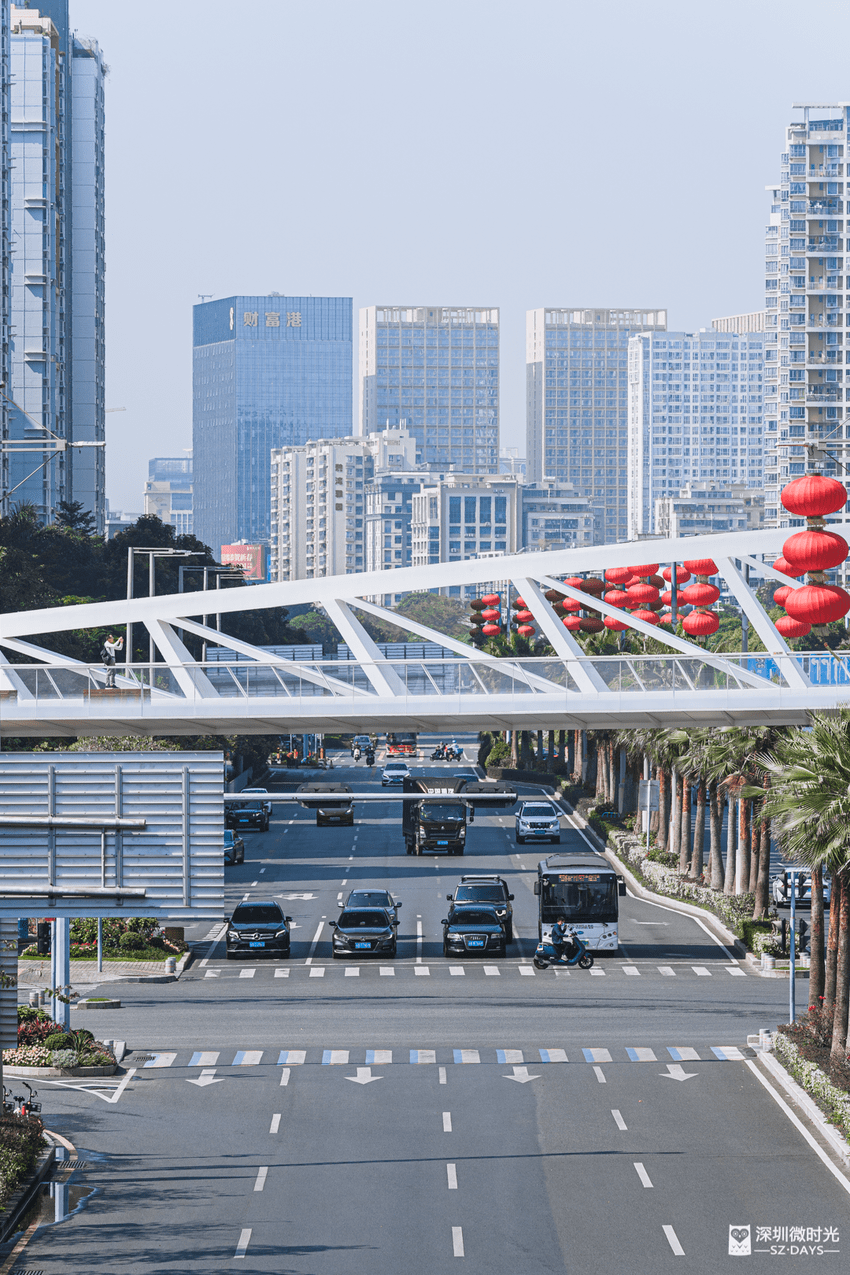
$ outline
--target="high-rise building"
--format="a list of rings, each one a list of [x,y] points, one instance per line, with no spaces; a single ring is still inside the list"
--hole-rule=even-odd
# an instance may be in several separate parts
[[[149,473],[144,495],[144,513],[156,515],[163,522],[174,526],[177,535],[193,535],[193,463],[191,455],[181,457],[161,457],[152,459],[149,463]]]
[[[5,444],[8,439],[10,372],[10,300],[11,278],[10,243],[10,55],[10,0],[0,0],[0,381],[0,440]],[[6,510],[6,495],[9,490],[9,456],[5,446],[0,452],[0,513]]]
[[[389,428],[409,430],[417,440],[417,459],[423,463],[479,473],[498,473],[499,452],[499,308],[372,306],[360,310],[359,433],[364,435]]]
[[[735,331],[709,331],[645,333],[633,336],[629,342],[628,459],[628,533],[630,540],[655,533],[656,500],[679,491],[684,484],[712,480],[761,487],[763,472],[763,333],[754,331],[739,336]]]
[[[740,483],[705,481],[684,484],[678,493],[669,493],[656,499],[654,525],[656,534],[665,538],[677,538],[685,536],[715,534],[723,532],[758,530],[764,523],[764,493]]]
[[[637,332],[666,330],[665,310],[545,308],[527,312],[527,476],[531,482],[549,478],[572,483],[578,494],[601,506],[603,539],[610,542],[625,538],[627,529],[627,391],[628,387],[627,350],[629,338]]]
[[[441,478],[435,476],[424,482],[420,491],[413,496],[412,542],[414,566],[443,562],[457,562],[486,553],[515,553],[519,542],[519,519],[521,483],[513,475],[478,475],[451,473]]]
[[[67,0],[46,0],[27,8],[11,7],[11,174],[10,191],[12,287],[11,292],[11,354],[8,437],[16,441],[43,442],[47,429],[69,446],[37,470],[37,455],[27,451],[9,459],[4,496],[33,503],[45,523],[50,521],[60,500],[78,500],[94,514],[98,531],[105,527],[105,460],[103,447],[74,448],[74,443],[102,443],[105,436],[104,245],[104,65],[97,41],[71,33]]]
[[[770,223],[766,230],[765,433],[766,446],[765,491],[765,521],[768,526],[794,526],[802,520],[791,518],[778,499],[783,486],[810,468],[805,443],[826,441],[836,444],[850,437],[850,427],[844,425],[850,388],[845,383],[847,351],[844,335],[845,316],[850,310],[850,278],[845,268],[845,197],[850,136],[850,106],[846,103],[796,105],[797,118],[786,127],[779,182],[771,190]],[[846,482],[848,475],[826,454],[821,471]],[[830,522],[848,521],[847,511],[830,518]],[[838,451],[839,460],[847,465],[849,449]]]
[[[601,511],[586,498],[579,497],[574,488],[567,483],[544,479],[540,482],[526,484],[520,488],[521,546],[532,552],[594,545],[601,540]]]
[[[302,446],[311,440],[350,437],[352,429],[352,300],[346,297],[289,297],[274,293],[267,296],[238,296],[194,306],[194,382],[193,423],[195,534],[217,554],[224,543],[270,543],[271,450]]]

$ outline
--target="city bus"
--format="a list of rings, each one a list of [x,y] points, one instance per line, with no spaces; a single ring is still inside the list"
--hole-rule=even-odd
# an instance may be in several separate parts
[[[618,946],[618,912],[619,894],[625,894],[625,883],[605,858],[595,852],[555,854],[539,862],[534,892],[538,897],[538,936],[541,941],[549,941],[552,923],[562,917],[573,927],[591,951],[616,953]]]
[[[387,732],[387,757],[395,757],[418,756],[418,735],[413,732]]]

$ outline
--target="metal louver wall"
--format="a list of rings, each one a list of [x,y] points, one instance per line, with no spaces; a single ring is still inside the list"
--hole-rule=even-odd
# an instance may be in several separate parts
[[[0,888],[0,917],[144,915],[177,922],[223,916],[223,756],[221,752],[0,754]],[[109,828],[8,826],[4,819],[42,817],[99,821],[144,820],[144,827]],[[110,888],[145,892],[119,903],[107,893]],[[50,889],[59,892],[48,898],[24,892]],[[82,896],[84,890],[97,890],[102,897]],[[74,895],[61,896],[62,889],[74,890]]]

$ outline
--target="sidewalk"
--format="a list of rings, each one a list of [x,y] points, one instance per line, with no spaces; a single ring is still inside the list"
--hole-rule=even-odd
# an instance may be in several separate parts
[[[98,972],[96,960],[71,960],[70,965],[70,985],[76,989],[93,987],[110,982],[157,978],[162,981],[174,981],[185,966],[187,953],[178,961],[176,974],[167,974],[165,961],[103,961],[103,973]],[[18,962],[18,989],[41,989],[50,986],[51,963],[49,956],[43,960],[27,960]]]

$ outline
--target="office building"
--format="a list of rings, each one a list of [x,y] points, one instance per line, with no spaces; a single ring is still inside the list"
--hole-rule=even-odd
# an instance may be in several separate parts
[[[747,487],[744,483],[704,481],[685,483],[678,493],[669,493],[656,499],[654,524],[657,535],[667,538],[761,529],[764,521],[764,492]]]
[[[746,313],[718,318],[712,320],[712,327],[715,331],[736,333],[740,335],[751,333],[761,332],[765,331],[765,311],[760,311]]]
[[[67,0],[46,0],[27,8],[10,7],[11,104],[10,133],[11,296],[10,301],[11,347],[8,435],[12,440],[36,442],[44,439],[46,430],[71,445],[30,476],[38,457],[30,451],[10,458],[5,492],[12,501],[31,501],[44,522],[52,521],[59,500],[78,500],[94,514],[98,531],[105,528],[105,460],[103,447],[72,448],[74,443],[102,443],[105,435],[104,372],[104,63],[96,41],[71,33]]]
[[[442,561],[456,562],[488,553],[516,553],[519,541],[519,519],[521,484],[517,479],[506,475],[485,476],[452,473],[425,482],[412,499],[412,545],[414,566],[438,563]]]
[[[750,331],[746,335],[709,329],[696,332],[645,333],[631,337],[629,343],[628,454],[628,533],[630,540],[655,533],[655,501],[690,483],[711,480],[761,487],[763,472],[763,333]]]
[[[666,330],[665,310],[546,308],[527,312],[526,356],[527,360],[527,478],[534,483],[549,478],[572,484],[579,495],[599,505],[602,511],[602,535],[608,543],[627,537],[628,423],[627,415],[628,341],[635,333]]]
[[[845,268],[845,188],[850,128],[850,104],[794,106],[796,117],[786,128],[778,182],[771,190],[770,222],[766,231],[765,270],[766,314],[765,345],[765,519],[768,526],[795,526],[802,520],[791,518],[779,500],[782,487],[811,468],[805,443],[826,442],[841,446],[837,453],[842,468],[827,454],[820,465],[822,472],[846,482],[850,428],[843,424],[849,391],[844,378],[847,354],[844,332],[850,286]],[[847,510],[832,517],[829,522],[847,522]]]
[[[8,438],[10,370],[10,299],[11,277],[10,246],[10,163],[10,0],[0,0],[0,377],[3,387],[0,397],[0,439],[5,443]],[[9,456],[5,448],[0,451],[0,513],[7,513],[7,494],[11,485],[9,479]]]
[[[601,542],[602,509],[593,506],[587,498],[580,497],[571,485],[547,478],[538,483],[530,483],[520,487],[520,546],[530,552],[572,548],[597,544]]]
[[[468,472],[498,473],[499,450],[499,308],[372,306],[360,310],[359,431],[362,436],[386,429],[407,429],[417,440],[417,461]]]
[[[304,446],[311,440],[343,438],[352,434],[352,301],[346,297],[294,297],[273,293],[267,296],[237,296],[194,306],[193,393],[194,506],[195,534],[217,554],[224,543],[270,543],[271,450]]]
[[[149,473],[144,495],[144,512],[159,517],[161,521],[174,526],[177,535],[193,535],[193,463],[191,455],[181,457],[154,458],[149,463]]]
[[[499,474],[510,474],[525,481],[527,474],[527,462],[525,457],[519,455],[519,449],[514,447],[501,447],[499,458]]]

